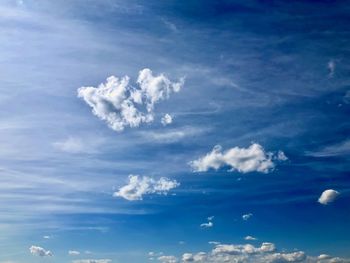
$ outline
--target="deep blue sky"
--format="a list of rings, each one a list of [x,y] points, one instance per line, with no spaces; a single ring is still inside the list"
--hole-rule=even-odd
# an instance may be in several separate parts
[[[334,257],[350,258],[350,136],[350,62],[350,1],[262,1],[198,0],[179,1],[63,0],[56,1],[32,0],[2,0],[0,6],[0,263],[69,262],[82,259],[109,259],[113,262],[136,263],[151,262],[147,253],[154,251],[154,262],[175,262],[161,255],[172,255],[180,261],[183,253],[211,252],[214,246],[209,241],[238,245],[250,243],[259,248],[264,241],[274,243],[278,250],[266,256],[302,250],[308,256],[301,262],[312,262],[319,254],[328,254]],[[111,129],[102,117],[92,113],[87,97],[77,97],[79,87],[97,87],[112,75],[120,78],[126,75],[130,77],[129,87],[140,88],[137,82],[139,72],[148,67],[154,76],[162,75],[172,83],[185,80],[180,90],[157,102],[152,110],[154,120],[119,130]],[[264,159],[271,159],[273,166],[264,171],[238,169],[225,159],[218,168],[197,172],[190,163],[210,153],[215,145],[222,145],[222,154],[229,149],[247,150],[254,143],[260,145]],[[113,194],[129,183],[129,174],[156,181],[162,178],[180,184],[160,194],[157,189],[143,194],[141,200],[130,200]],[[335,201],[324,206],[317,200],[325,189],[332,189],[340,193]],[[28,250],[33,245],[51,251],[53,255],[41,256]],[[173,117],[169,125],[161,125],[161,119],[166,113]],[[105,105],[106,113],[118,112],[110,100]],[[278,151],[282,151],[289,159],[277,160]],[[212,221],[213,227],[204,228],[199,225]],[[245,254],[247,262],[261,262]],[[85,263],[104,263],[108,261],[75,261]],[[258,240],[243,240],[248,234]],[[251,213],[249,220],[243,220],[242,215]],[[135,104],[139,111],[146,104]],[[68,255],[73,250],[81,254]],[[204,262],[215,262],[208,258]]]

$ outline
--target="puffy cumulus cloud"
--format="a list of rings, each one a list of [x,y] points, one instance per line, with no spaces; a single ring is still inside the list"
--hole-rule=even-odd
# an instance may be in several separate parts
[[[250,219],[253,215],[252,213],[247,213],[249,214],[244,214],[242,215],[242,219],[246,221]]]
[[[178,261],[177,257],[171,255],[169,256],[163,255],[165,256],[162,256],[158,257],[158,260],[163,263],[177,263]]]
[[[270,152],[265,152],[264,148],[260,144],[255,143],[247,148],[243,148],[235,147],[230,149],[226,151],[222,151],[222,147],[219,145],[215,146],[212,151],[196,160],[190,162],[192,169],[196,172],[205,172],[211,169],[217,170],[222,167],[227,166],[231,168],[230,171],[237,171],[242,173],[255,172],[267,173],[274,169],[275,165],[273,160],[286,160],[286,157],[282,151],[279,151],[277,155]]]
[[[183,78],[176,82],[170,81],[166,76],[162,74],[155,76],[150,69],[147,68],[140,71],[137,81],[137,87],[130,86],[130,78],[127,76],[120,78],[113,76],[107,78],[106,82],[101,84],[97,87],[82,87],[78,89],[78,97],[83,99],[92,109],[93,114],[107,123],[109,127],[116,131],[121,131],[128,127],[137,127],[143,123],[151,123],[154,119],[154,105],[158,102],[169,98],[170,94],[175,92],[179,92],[185,82]]]
[[[69,250],[68,253],[69,255],[74,256],[80,255],[80,252],[75,250]]]
[[[164,126],[171,124],[173,120],[172,116],[168,114],[166,114],[162,117],[161,122]]]
[[[79,260],[73,260],[72,263],[109,263],[113,261],[110,259],[81,259]]]
[[[338,197],[340,193],[339,192],[332,189],[328,189],[323,192],[319,198],[318,201],[320,204],[326,205],[334,201]]]
[[[171,261],[174,262],[191,262],[214,263],[279,263],[290,263],[294,262],[305,263],[323,263],[350,262],[349,260],[336,257],[332,257],[327,255],[321,255],[318,257],[308,256],[302,251],[296,251],[290,252],[282,251],[278,251],[273,243],[264,242],[261,246],[256,247],[250,244],[239,245],[231,244],[217,244],[210,252],[188,253],[189,252],[183,254],[180,261],[174,257],[177,261]],[[170,261],[161,261],[165,263]]]
[[[44,249],[44,248],[37,246],[32,245],[29,249],[30,253],[33,255],[43,257],[49,256],[53,256],[52,252]]]
[[[144,176],[133,175],[129,175],[129,180],[128,184],[122,187],[116,192],[112,195],[116,197],[121,197],[130,201],[141,200],[143,199],[143,195],[150,194],[167,194],[170,190],[179,186],[180,184],[175,180],[171,180],[162,176],[158,181],[150,177]]]

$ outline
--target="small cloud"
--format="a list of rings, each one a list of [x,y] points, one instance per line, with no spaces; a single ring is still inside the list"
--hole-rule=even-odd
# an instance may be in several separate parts
[[[253,215],[252,213],[250,213],[242,215],[242,219],[246,221],[250,219]]]
[[[43,257],[49,256],[53,256],[52,252],[44,249],[44,248],[37,246],[32,245],[29,249],[30,253],[33,255]]]
[[[222,242],[214,241],[209,241],[208,244],[214,245],[218,245]]]
[[[278,151],[277,155],[277,159],[281,161],[285,161],[289,159],[288,158],[283,151]]]
[[[69,249],[68,254],[72,256],[76,256],[82,254],[78,251],[74,250],[70,250]]]
[[[333,77],[336,69],[336,62],[334,60],[330,60],[327,65],[327,67],[329,72],[328,76],[331,78]]]
[[[86,151],[86,148],[81,139],[77,138],[70,137],[66,139],[65,140],[53,143],[53,146],[57,149],[64,152],[73,153],[81,153]]]
[[[214,225],[212,221],[214,218],[214,216],[211,216],[207,218],[208,221],[209,222],[205,223],[200,224],[200,227],[203,228],[212,228]]]
[[[162,20],[165,26],[170,29],[170,30],[174,32],[178,32],[178,29],[176,25],[168,20],[168,19],[163,18]]]
[[[329,190],[325,190],[321,195],[318,200],[319,203],[325,205],[330,204],[328,203],[334,202],[339,195],[340,194],[339,192],[332,189],[327,189]]]
[[[175,180],[171,180],[162,176],[158,181],[150,177],[144,176],[133,175],[129,175],[129,180],[128,184],[122,187],[116,192],[112,195],[116,197],[121,197],[129,201],[142,200],[143,195],[150,194],[167,194],[170,190],[179,186],[180,184]]]
[[[72,263],[109,263],[113,261],[110,259],[81,259],[79,260],[73,260]]]
[[[48,235],[46,235],[42,237],[44,238],[42,239],[51,239],[52,237]]]
[[[272,159],[276,156],[270,152],[266,152],[261,145],[255,143],[247,148],[243,148],[235,147],[223,152],[220,145],[215,146],[211,152],[200,158],[194,161],[190,162],[191,167],[193,168],[194,172],[205,172],[211,169],[217,170],[222,167],[227,166],[231,168],[230,171],[237,171],[242,173],[255,172],[267,173],[274,169],[275,165]],[[279,152],[282,159],[286,158],[283,152]],[[277,157],[278,160],[278,154]]]
[[[164,256],[166,255],[158,257],[158,260],[162,263],[177,263],[178,261],[178,260],[175,256],[169,255],[171,256]]]
[[[164,126],[166,126],[172,123],[173,120],[171,115],[167,114],[166,114],[162,117],[161,122],[163,125]]]
[[[187,243],[184,241],[179,241],[179,245],[183,245]]]
[[[249,235],[244,238],[244,239],[248,241],[254,241],[258,239],[252,236],[249,236]]]

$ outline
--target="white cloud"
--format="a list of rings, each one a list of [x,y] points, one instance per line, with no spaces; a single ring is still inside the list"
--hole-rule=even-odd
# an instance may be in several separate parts
[[[74,256],[80,255],[80,252],[75,250],[69,250],[68,253],[69,255]]]
[[[178,259],[176,257],[171,255],[172,256],[164,256],[166,255],[158,257],[158,260],[163,263],[177,263],[178,261]]]
[[[110,259],[81,259],[79,260],[73,260],[72,263],[109,263],[113,261]]]
[[[193,138],[193,136],[198,136],[202,134],[206,133],[211,130],[210,129],[201,127],[197,127],[185,126],[184,127],[173,129],[168,129],[165,131],[140,131],[139,134],[147,140],[158,143],[171,143],[186,139],[187,138]]]
[[[334,201],[338,197],[340,193],[339,192],[332,189],[328,189],[328,190],[323,191],[321,195],[318,200],[318,202],[324,205],[326,205]]]
[[[51,239],[51,236],[47,235],[43,236],[44,239]]]
[[[166,114],[162,117],[161,122],[164,126],[166,126],[172,123],[173,119],[171,115],[167,114]]]
[[[246,221],[250,219],[253,215],[252,213],[250,213],[242,215],[242,219]]]
[[[212,221],[214,218],[214,216],[211,216],[207,218],[208,222],[207,223],[203,223],[199,226],[202,228],[210,228],[214,226],[213,222]]]
[[[349,262],[349,260],[336,257],[332,257],[327,255],[321,255],[318,257],[307,256],[303,251],[296,251],[290,252],[284,251],[278,251],[273,243],[265,242],[260,247],[256,247],[250,244],[239,245],[233,244],[217,244],[211,251],[207,252],[189,253],[187,252],[182,255],[180,263],[191,262],[214,263],[289,263],[297,262],[302,263],[330,263],[343,262],[341,263]],[[170,261],[161,261],[164,262],[172,262]]]
[[[278,159],[282,159],[286,156],[281,152],[276,156],[270,152],[266,152],[261,145],[255,143],[247,148],[243,148],[235,147],[228,150],[222,153],[222,147],[218,145],[214,147],[212,151],[204,156],[194,161],[190,162],[191,166],[195,172],[205,172],[211,169],[217,170],[224,166],[229,166],[231,169],[231,171],[237,171],[242,173],[255,172],[267,173],[273,169],[274,169],[275,165],[273,162],[273,158]]]
[[[43,257],[49,256],[53,256],[52,252],[44,249],[44,248],[37,246],[32,245],[29,249],[30,253],[33,255]]]
[[[210,221],[206,223],[202,223],[200,226],[200,227],[205,228],[209,228],[213,227],[214,223],[213,225],[213,222]]]
[[[306,152],[306,155],[316,157],[331,157],[336,156],[349,155],[350,153],[350,140],[348,139],[342,142],[327,146],[317,151],[311,152]]]
[[[66,139],[65,140],[53,143],[53,146],[57,149],[64,152],[73,153],[80,153],[85,151],[85,147],[81,140],[77,138],[70,137]]]
[[[254,241],[258,239],[252,236],[249,236],[249,235],[244,238],[244,239],[248,241]]]
[[[334,60],[330,60],[327,65],[327,67],[329,71],[329,77],[333,77],[335,72],[336,66],[336,64]]]
[[[154,121],[154,105],[158,102],[169,98],[170,94],[175,92],[179,92],[185,82],[183,78],[176,82],[170,81],[166,76],[162,74],[154,76],[151,70],[146,68],[140,71],[137,80],[138,88],[133,87],[129,84],[130,80],[128,76],[120,78],[114,76],[108,77],[106,83],[100,84],[97,88],[93,87],[82,87],[78,89],[78,97],[83,99],[92,109],[93,114],[106,122],[110,128],[116,131],[122,131],[126,127],[137,127],[144,123],[148,123]]]
[[[158,181],[150,177],[144,176],[133,175],[129,175],[129,180],[128,184],[122,187],[116,192],[112,195],[116,197],[121,197],[130,201],[142,200],[143,195],[150,194],[167,194],[170,190],[179,186],[180,184],[175,180],[171,180],[162,176]]]

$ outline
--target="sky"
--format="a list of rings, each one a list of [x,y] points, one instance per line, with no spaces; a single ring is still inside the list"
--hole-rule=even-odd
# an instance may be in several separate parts
[[[350,262],[350,124],[348,120],[350,111],[350,1],[333,0],[312,1],[228,0],[147,1],[133,0],[1,0],[0,8],[0,263],[115,263],[256,262],[281,263],[285,262],[324,263]]]

